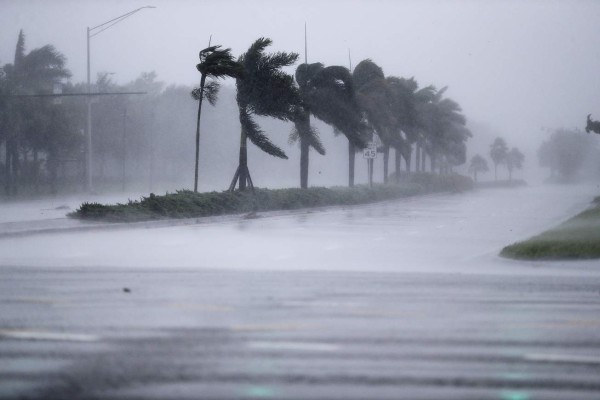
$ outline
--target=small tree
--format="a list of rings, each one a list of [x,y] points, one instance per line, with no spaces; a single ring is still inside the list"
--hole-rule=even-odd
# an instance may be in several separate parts
[[[512,180],[512,173],[513,169],[521,169],[525,158],[523,154],[514,146],[507,154],[506,159],[506,166],[508,170],[509,174],[509,180]]]
[[[494,164],[495,180],[497,180],[497,166],[502,163],[505,163],[508,152],[508,148],[506,143],[503,138],[497,137],[491,146],[490,155]]]
[[[477,174],[480,172],[488,172],[489,170],[488,164],[485,158],[484,158],[480,155],[476,154],[478,155],[473,156],[470,162],[469,169],[470,172],[473,173],[474,181],[477,182]]]

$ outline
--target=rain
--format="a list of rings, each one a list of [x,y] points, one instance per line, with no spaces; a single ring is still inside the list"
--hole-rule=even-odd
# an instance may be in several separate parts
[[[599,397],[600,335],[600,95],[600,3],[592,1],[355,0],[243,1],[190,1],[0,0],[0,399],[72,398],[77,399],[593,399]]]

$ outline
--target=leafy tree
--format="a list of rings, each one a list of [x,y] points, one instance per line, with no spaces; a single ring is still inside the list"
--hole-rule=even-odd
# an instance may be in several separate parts
[[[363,127],[361,123],[360,113],[356,101],[352,81],[352,76],[347,68],[339,66],[333,66],[325,67],[319,63],[301,64],[296,71],[296,81],[299,87],[300,101],[294,120],[295,130],[290,137],[291,141],[299,140],[301,149],[301,187],[306,189],[308,181],[308,156],[309,148],[312,147],[321,154],[325,153],[317,133],[310,125],[309,114],[334,127],[335,131],[342,132],[354,146],[362,146],[363,141],[361,136]]]
[[[509,174],[509,180],[512,180],[512,173],[514,169],[521,169],[525,158],[518,148],[514,147],[507,153],[506,160],[506,164]]]
[[[481,155],[478,154],[474,156],[471,159],[469,167],[469,171],[473,173],[473,178],[476,183],[477,181],[477,174],[480,172],[485,172],[489,171],[489,168],[486,159],[481,156]]]
[[[50,44],[26,53],[25,48],[25,36],[21,30],[18,37],[13,64],[8,64],[3,67],[4,77],[3,91],[9,97],[3,103],[3,110],[2,114],[6,156],[5,161],[6,190],[9,195],[17,193],[19,170],[20,170],[19,151],[24,150],[24,157],[30,149],[34,155],[33,176],[37,181],[38,152],[43,150],[47,152],[56,147],[52,142],[54,135],[44,135],[43,131],[53,124],[50,120],[55,110],[48,103],[47,99],[21,98],[17,97],[23,95],[47,94],[52,92],[55,84],[70,76],[70,72],[65,68],[66,58]]]
[[[597,157],[598,152],[594,142],[590,137],[580,133],[563,129],[560,129],[555,131],[547,141],[543,142],[538,151],[538,159],[541,166],[550,168],[552,177],[556,171],[562,180],[572,181],[576,176],[588,162],[593,162]]]
[[[508,152],[508,148],[506,143],[503,138],[497,137],[492,144],[490,150],[490,156],[494,164],[495,181],[497,178],[497,167],[498,165],[506,162]]]
[[[211,46],[199,51],[199,57],[200,61],[196,66],[197,70],[201,73],[200,87],[193,90],[192,95],[198,102],[198,109],[196,129],[195,165],[194,182],[194,192],[197,192],[198,184],[199,149],[200,129],[200,119],[203,99],[206,98],[212,106],[216,103],[219,86],[216,81],[212,81],[206,84],[206,77],[217,78],[223,78],[227,77],[240,78],[243,72],[243,68],[241,64],[235,60],[231,53],[231,49],[221,49],[221,46]]]
[[[289,66],[295,63],[298,57],[296,53],[277,52],[265,55],[265,49],[273,42],[269,38],[259,38],[250,47],[237,61],[243,66],[243,75],[236,78],[237,98],[241,130],[239,164],[229,189],[233,190],[239,179],[239,190],[245,190],[248,184],[253,187],[247,164],[247,139],[268,154],[277,157],[287,159],[286,153],[271,142],[251,116],[256,115],[267,116],[286,121],[292,119],[295,107],[299,102],[299,96],[292,77],[280,69]]]

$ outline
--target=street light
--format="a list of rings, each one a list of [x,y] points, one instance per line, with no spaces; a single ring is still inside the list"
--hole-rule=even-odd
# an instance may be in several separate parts
[[[87,109],[87,181],[86,185],[89,192],[93,192],[92,173],[92,139],[91,116],[91,93],[90,70],[90,39],[134,14],[146,8],[157,8],[153,6],[145,6],[136,9],[117,17],[91,28],[87,26]]]

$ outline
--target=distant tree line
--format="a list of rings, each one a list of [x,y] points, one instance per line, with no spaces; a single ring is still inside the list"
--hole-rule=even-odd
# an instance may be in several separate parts
[[[491,145],[489,154],[494,165],[494,176],[495,180],[498,180],[497,166],[502,165],[506,167],[508,174],[508,179],[512,181],[512,176],[514,169],[522,169],[525,158],[521,151],[517,148],[513,147],[509,150],[506,142],[502,137],[497,137]],[[477,153],[470,159],[469,170],[473,175],[473,178],[476,182],[478,173],[489,172],[489,167],[486,159]]]

